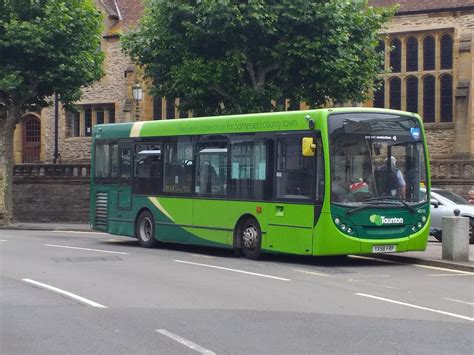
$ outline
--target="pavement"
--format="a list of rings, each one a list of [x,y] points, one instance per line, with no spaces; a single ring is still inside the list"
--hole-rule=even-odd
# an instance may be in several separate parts
[[[426,250],[422,251],[399,253],[391,254],[387,253],[383,254],[370,254],[370,257],[380,259],[389,260],[395,262],[424,265],[470,272],[474,272],[474,245],[469,245],[469,261],[454,261],[442,259],[442,243],[437,241],[434,237],[430,237]],[[27,230],[50,231],[64,231],[87,232],[92,232],[90,224],[66,223],[36,223],[18,222],[13,225],[8,227],[0,227],[0,229]]]

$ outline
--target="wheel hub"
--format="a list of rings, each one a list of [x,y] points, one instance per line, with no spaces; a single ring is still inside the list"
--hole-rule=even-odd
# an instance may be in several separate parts
[[[145,242],[151,239],[152,237],[152,224],[150,219],[149,218],[145,218],[141,221],[140,228],[140,235],[143,241],[145,241]]]
[[[256,248],[257,244],[258,236],[258,232],[255,226],[251,225],[253,226],[249,226],[243,231],[242,235],[243,243],[245,248],[252,249]]]

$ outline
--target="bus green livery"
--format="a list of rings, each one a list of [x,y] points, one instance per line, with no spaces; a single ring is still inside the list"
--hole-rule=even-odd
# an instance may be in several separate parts
[[[263,252],[307,255],[338,255],[425,250],[429,232],[429,171],[427,147],[422,121],[418,115],[401,111],[365,108],[339,108],[301,111],[95,125],[93,135],[90,220],[94,229],[113,234],[137,238],[141,246],[150,247],[167,242],[240,249],[248,258],[257,259]]]

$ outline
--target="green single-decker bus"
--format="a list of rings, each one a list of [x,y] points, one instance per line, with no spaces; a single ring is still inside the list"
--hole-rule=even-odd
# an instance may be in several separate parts
[[[283,253],[303,255],[343,255],[414,251],[426,249],[430,223],[428,153],[422,121],[417,114],[394,110],[366,108],[335,108],[282,112],[95,125],[93,130],[90,221],[95,230],[137,238],[142,247],[151,247],[166,242],[229,248],[242,251],[246,257],[256,259],[263,253]]]

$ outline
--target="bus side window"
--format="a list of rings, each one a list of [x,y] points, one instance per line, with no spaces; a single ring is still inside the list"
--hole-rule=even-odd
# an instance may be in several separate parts
[[[192,178],[193,156],[193,152],[191,139],[188,137],[173,137],[168,139],[168,141],[163,144],[164,163],[163,168],[163,192],[177,194],[190,194],[192,191]]]
[[[96,182],[99,180],[110,177],[110,147],[108,143],[96,142],[95,147],[95,170],[94,175]]]
[[[231,198],[250,200],[260,200],[271,199],[272,191],[271,174],[268,174],[270,157],[269,153],[273,146],[270,139],[262,138],[258,139],[253,136],[242,137],[238,136],[231,138],[230,155],[231,160],[229,165],[231,170],[230,175],[231,180],[229,184],[230,194]]]
[[[312,193],[312,172],[314,164],[314,157],[305,157],[302,155],[301,140],[301,136],[293,136],[278,139],[277,146],[276,195],[277,198],[292,199],[311,199]]]
[[[131,158],[132,154],[131,153],[131,148],[126,147],[128,148],[121,148],[120,151],[120,177],[124,179],[129,179],[131,176]]]
[[[197,162],[196,181],[195,192],[199,195],[225,196],[227,191],[227,142],[213,142],[211,143],[201,143],[197,145]]]
[[[160,191],[162,172],[162,163],[161,144],[157,143],[153,143],[149,144],[137,144],[135,147],[135,157],[134,162],[135,166],[134,175],[133,192],[137,194],[153,195],[157,195]]]

